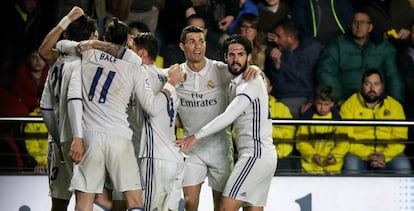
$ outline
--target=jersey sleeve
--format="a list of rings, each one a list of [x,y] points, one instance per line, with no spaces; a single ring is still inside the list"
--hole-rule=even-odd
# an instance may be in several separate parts
[[[236,95],[245,95],[251,99],[254,99],[259,96],[258,95],[260,92],[260,82],[257,80],[264,80],[260,77],[256,77],[255,79],[249,80],[237,87]]]
[[[137,65],[143,65],[142,60],[136,53],[129,49],[126,49],[122,57],[122,60],[124,60]]]
[[[134,94],[136,97],[136,101],[140,104],[144,111],[148,113],[150,116],[154,116],[162,110],[160,109],[167,109],[169,101],[166,94],[162,92],[153,93],[152,87],[149,79],[146,72],[145,66],[141,65],[135,65],[137,70],[135,80],[135,85]],[[176,93],[171,93],[173,97]]]
[[[55,142],[59,141],[59,135],[58,122],[57,117],[54,110],[53,99],[54,99],[53,90],[51,79],[52,75],[52,69],[50,69],[47,77],[42,95],[40,102],[40,108],[42,115],[42,116],[50,134]]]
[[[72,132],[73,137],[83,137],[82,132],[82,120],[83,110],[82,99],[81,70],[81,66],[80,61],[78,67],[73,70],[69,83],[67,99],[68,101],[68,114]]]
[[[77,46],[79,43],[75,41],[67,40],[62,40],[57,43],[56,44],[56,49],[62,54],[75,55],[79,55],[76,50]]]

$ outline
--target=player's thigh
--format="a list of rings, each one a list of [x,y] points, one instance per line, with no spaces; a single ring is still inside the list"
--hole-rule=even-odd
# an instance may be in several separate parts
[[[262,158],[258,159],[245,156],[241,156],[238,160],[227,182],[223,195],[224,196],[249,203],[249,205],[256,206],[265,206],[266,204],[271,182],[276,165],[276,159],[272,158]]]
[[[184,166],[184,170],[183,185],[184,187],[188,186],[192,186],[196,185],[201,184],[204,182],[207,175],[207,167],[206,163],[199,159],[200,158],[196,156],[192,156],[190,157],[185,159]]]
[[[50,191],[49,195],[53,198],[68,200],[72,197],[72,193],[69,189],[72,176],[72,162],[67,162],[69,161],[62,160],[58,150],[58,145],[50,141],[48,151],[49,164],[48,168],[49,168],[48,172],[49,176],[49,185]]]
[[[71,183],[71,190],[78,190],[84,192],[101,194],[104,186],[106,176],[105,165],[105,148],[107,135],[104,133],[95,132],[91,131],[85,131],[84,134],[85,152],[83,157],[79,164],[74,165],[73,171],[73,175]]]
[[[110,176],[114,186],[114,189],[120,192],[123,192],[129,190],[135,190],[142,189],[140,179],[138,164],[136,159],[133,145],[131,139],[126,138],[118,136],[112,136],[111,140],[107,140],[107,144],[105,154],[107,171]]]

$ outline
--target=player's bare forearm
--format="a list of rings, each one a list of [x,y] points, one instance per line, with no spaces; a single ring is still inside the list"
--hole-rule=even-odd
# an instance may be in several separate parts
[[[55,44],[57,43],[60,38],[60,37],[64,30],[57,26],[50,31],[44,39],[38,50],[40,56],[45,60],[48,65],[52,65],[57,59],[60,55],[60,53],[54,49]]]
[[[38,50],[41,57],[45,60],[47,64],[52,65],[57,59],[60,55],[58,51],[54,49],[54,47],[59,40],[63,32],[64,32],[71,22],[75,21],[75,20],[84,15],[83,11],[80,7],[74,6],[70,12],[65,16],[61,19],[61,20],[46,36],[43,41]]]

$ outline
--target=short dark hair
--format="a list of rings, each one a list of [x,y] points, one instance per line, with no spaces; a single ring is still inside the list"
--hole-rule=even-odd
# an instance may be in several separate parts
[[[149,57],[153,60],[155,60],[158,54],[159,48],[159,42],[154,34],[150,32],[141,32],[143,33],[139,33],[135,38],[134,36],[134,41],[138,49],[145,49],[148,51]]]
[[[252,52],[252,47],[250,41],[245,37],[239,34],[234,34],[232,35],[231,35],[224,41],[223,46],[223,50],[225,55],[227,55],[230,44],[241,44],[244,48],[247,54],[251,54]]]
[[[370,68],[366,70],[363,74],[361,80],[361,84],[364,83],[365,79],[370,76],[374,74],[378,74],[380,78],[381,83],[384,83],[383,76],[381,72],[377,69],[373,68]]]
[[[83,15],[71,23],[68,27],[66,31],[67,33],[68,39],[76,41],[88,40],[91,35],[91,33],[93,33],[98,29],[96,20],[84,15]]]
[[[118,19],[117,17],[113,17],[112,21],[106,28],[104,35],[106,40],[115,44],[124,45],[126,44],[127,38],[129,33],[129,29],[127,25],[123,22]]]
[[[300,31],[299,28],[292,19],[286,18],[276,24],[273,30],[274,30],[279,27],[280,27],[284,30],[285,34],[297,37],[298,39],[300,35]]]
[[[128,24],[129,30],[133,29],[131,28],[135,28],[137,29],[141,32],[150,32],[150,30],[148,26],[148,25],[143,22],[139,21],[133,21]]]
[[[196,13],[194,14],[193,14],[186,18],[186,24],[189,25],[188,23],[193,19],[199,19],[204,21],[204,23],[206,22],[205,19],[201,14]]]
[[[335,94],[333,89],[331,86],[322,84],[322,85],[317,86],[314,93],[314,100],[330,101],[334,102],[335,98]]]
[[[186,40],[186,38],[187,34],[192,33],[203,33],[203,34],[205,38],[205,33],[203,29],[200,27],[192,25],[185,27],[182,31],[180,37],[180,42],[184,43]]]

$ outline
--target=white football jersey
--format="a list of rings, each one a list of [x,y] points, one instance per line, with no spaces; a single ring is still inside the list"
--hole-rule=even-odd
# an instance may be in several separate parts
[[[183,157],[179,151],[179,148],[175,146],[175,118],[176,116],[178,103],[176,94],[174,93],[168,100],[161,110],[155,116],[151,116],[144,112],[144,126],[142,130],[142,134],[139,157],[142,158],[154,158],[161,159],[183,163],[184,162]],[[149,79],[154,93],[160,92],[167,81],[166,71],[153,65],[146,65],[147,75]]]
[[[274,148],[272,136],[272,122],[269,113],[268,96],[265,83],[262,77],[258,77],[252,80],[246,81],[242,79],[242,75],[240,75],[233,80],[232,81],[230,91],[231,101],[225,112],[217,117],[195,134],[198,139],[209,135],[232,123],[235,129],[237,148],[239,155],[246,155],[258,158],[267,157],[274,157]]]
[[[55,63],[50,67],[47,79],[45,84],[40,103],[40,108],[44,110],[53,110],[58,120],[58,129],[61,142],[72,141],[73,135],[71,126],[69,121],[68,110],[68,101],[73,100],[82,100],[81,89],[81,83],[80,78],[75,78],[81,72],[81,61],[80,57],[71,55],[61,55]]]
[[[228,70],[228,65],[220,61],[211,60],[206,58],[206,64],[200,72],[193,72],[187,65],[186,63],[180,64],[186,74],[186,81],[179,84],[176,88],[177,94],[179,98],[179,104],[178,111],[184,130],[184,136],[192,135],[202,127],[224,111],[228,104],[228,86],[231,80],[231,76]],[[190,152],[202,151],[205,150],[205,145],[213,146],[217,147],[217,144],[225,146],[231,147],[232,143],[229,128],[225,128],[219,132],[209,137],[205,138],[210,140],[197,142],[197,144],[192,147]]]
[[[84,128],[88,130],[94,130],[107,133],[115,134],[130,138],[132,137],[132,132],[128,124],[126,110],[132,94],[136,95],[136,99],[145,110],[151,115],[157,114],[167,100],[164,94],[160,94],[154,96],[151,86],[141,62],[137,60],[126,61],[121,59],[118,59],[102,51],[93,49],[82,52],[82,91],[84,106]],[[131,52],[128,48],[127,52]]]

